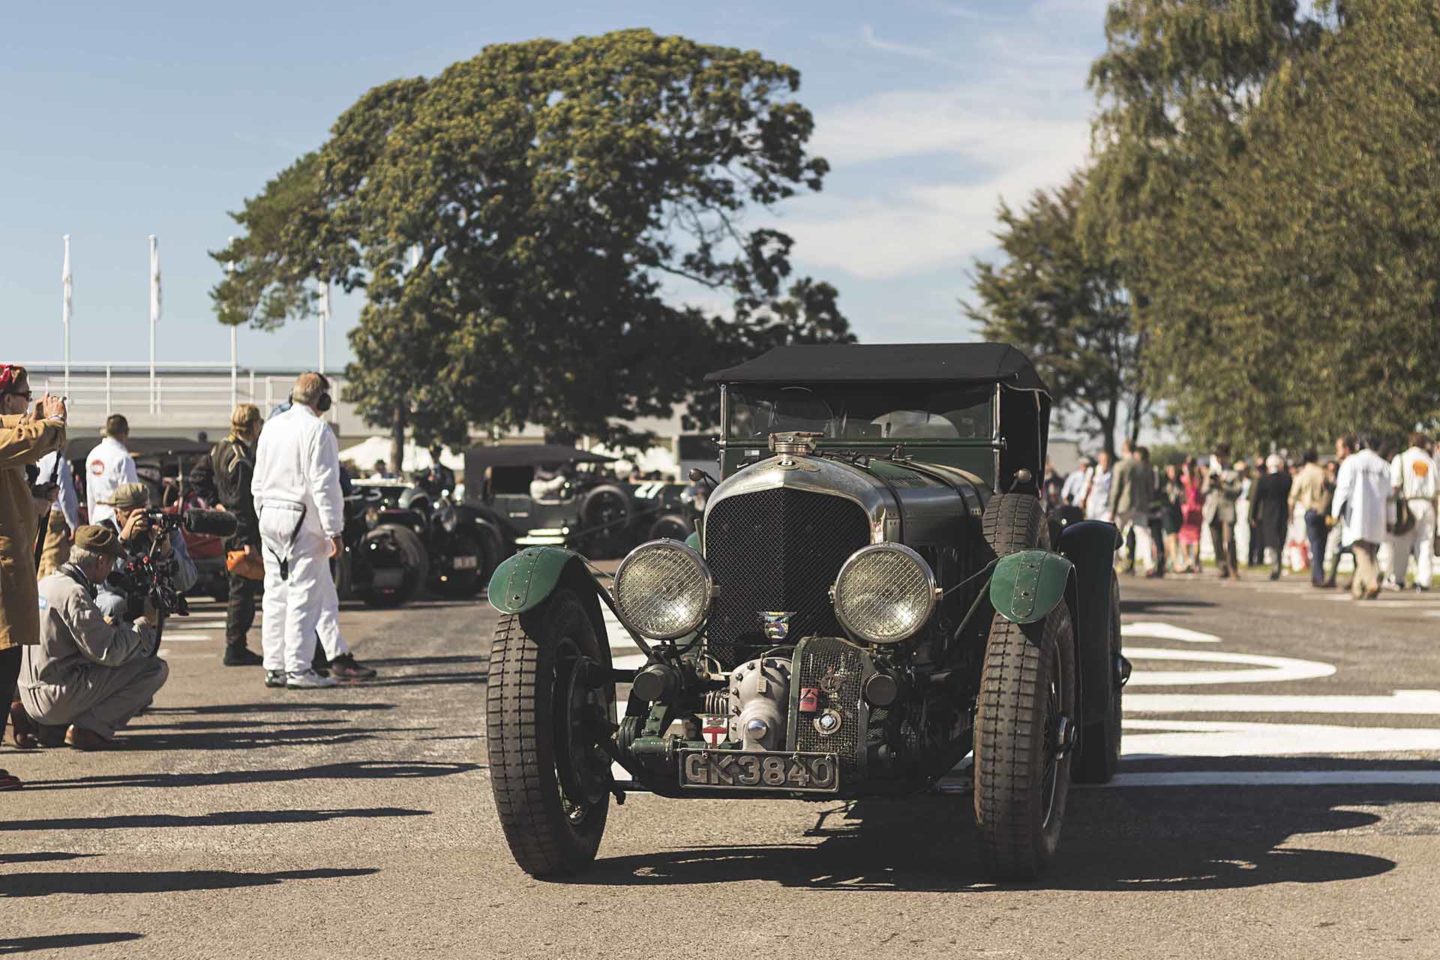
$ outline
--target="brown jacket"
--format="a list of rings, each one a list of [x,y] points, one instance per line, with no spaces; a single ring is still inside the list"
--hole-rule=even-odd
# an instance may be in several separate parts
[[[0,650],[39,643],[39,604],[34,554],[39,518],[26,476],[24,466],[33,464],[46,454],[64,446],[65,428],[56,422],[27,420],[22,416],[2,416],[0,420]]]

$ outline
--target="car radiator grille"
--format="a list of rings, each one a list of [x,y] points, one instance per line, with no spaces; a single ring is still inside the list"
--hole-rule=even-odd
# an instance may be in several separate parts
[[[861,648],[846,640],[834,637],[814,637],[803,641],[797,648],[791,683],[792,694],[790,706],[793,733],[789,739],[790,748],[796,751],[834,753],[839,755],[843,782],[850,779],[863,762],[862,746],[866,744],[869,710],[863,698],[863,684],[867,671],[867,658]],[[822,735],[814,722],[820,713],[828,710],[839,714],[840,726],[832,733]],[[806,688],[819,689],[819,712],[799,713],[800,697]]]
[[[791,611],[789,643],[815,634],[842,635],[828,593],[845,559],[870,540],[868,516],[857,503],[837,496],[782,488],[739,495],[718,501],[706,515],[704,540],[706,557],[719,588],[707,629],[708,652],[727,670],[778,644],[764,637],[760,614],[765,611]]]

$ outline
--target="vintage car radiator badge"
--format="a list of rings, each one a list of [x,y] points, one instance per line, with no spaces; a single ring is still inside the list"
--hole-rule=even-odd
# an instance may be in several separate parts
[[[763,627],[763,632],[766,639],[772,641],[785,641],[788,637],[790,626],[790,620],[794,615],[795,611],[761,611],[760,616]]]

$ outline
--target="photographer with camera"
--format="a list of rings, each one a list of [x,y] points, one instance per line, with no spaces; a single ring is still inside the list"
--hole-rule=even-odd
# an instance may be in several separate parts
[[[21,366],[0,363],[0,729],[8,715],[23,720],[23,708],[12,709],[16,680],[21,667],[23,648],[39,641],[39,610],[35,558],[40,516],[49,512],[49,495],[34,466],[41,457],[64,446],[66,410],[64,400],[46,395],[29,408],[32,400],[27,371]],[[0,770],[0,789],[15,789],[21,781]]]
[[[148,609],[131,625],[105,616],[96,602],[97,588],[128,555],[111,527],[86,524],[77,530],[70,561],[39,583],[40,642],[27,653],[20,683],[23,706],[40,726],[40,743],[57,747],[62,741],[79,750],[104,750],[118,731],[151,702],[168,677],[167,662],[154,654],[159,641],[153,610]]]
[[[148,489],[142,483],[126,483],[120,485],[104,504],[114,510],[114,517],[100,524],[115,533],[127,557],[99,586],[98,606],[105,615],[117,621],[131,622],[141,615],[141,609],[147,590],[145,567],[151,568],[163,578],[176,595],[182,595],[198,582],[198,571],[186,548],[182,533],[177,529],[179,517],[151,509]]]

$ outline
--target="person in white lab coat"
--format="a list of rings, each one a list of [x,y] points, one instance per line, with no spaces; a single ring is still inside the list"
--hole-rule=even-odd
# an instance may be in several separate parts
[[[98,524],[114,517],[114,508],[102,502],[110,500],[120,484],[140,482],[134,461],[126,445],[130,433],[127,419],[121,414],[113,414],[106,418],[102,441],[86,456],[87,492],[87,523]]]
[[[1417,557],[1415,588],[1422,591],[1430,589],[1433,573],[1433,544],[1436,516],[1436,499],[1440,489],[1437,485],[1436,463],[1426,451],[1427,437],[1418,431],[1410,435],[1410,447],[1395,457],[1391,464],[1391,479],[1395,496],[1406,503],[1413,522],[1408,530],[1394,535],[1394,574],[1399,587],[1404,588],[1410,558]]]
[[[1343,521],[1342,544],[1352,548],[1356,565],[1356,571],[1350,590],[1356,599],[1373,599],[1380,593],[1380,576],[1377,558],[1378,547],[1387,535],[1387,503],[1392,490],[1390,465],[1372,450],[1369,439],[1342,437],[1336,441],[1337,456],[1341,459],[1332,506],[1332,515]]]
[[[321,416],[331,405],[329,381],[319,373],[307,372],[298,377],[291,394],[292,407],[268,420],[258,442],[252,485],[265,568],[262,632],[263,655],[267,686],[300,689],[334,686],[335,678],[320,675],[311,667],[321,611],[337,602],[328,560],[342,549],[343,503],[337,440]]]

